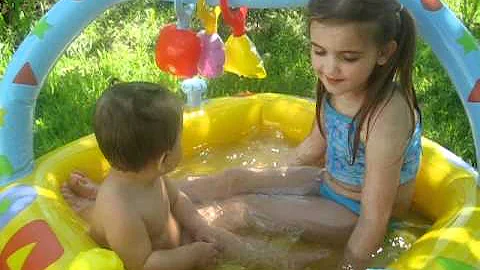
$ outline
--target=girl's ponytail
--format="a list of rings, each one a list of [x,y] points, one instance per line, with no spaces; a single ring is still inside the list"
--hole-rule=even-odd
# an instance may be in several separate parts
[[[397,80],[399,81],[409,105],[411,113],[415,111],[419,112],[419,108],[417,102],[412,79],[413,71],[413,66],[416,48],[416,27],[415,22],[410,12],[401,6],[397,12],[399,28],[398,27],[397,40],[398,46],[396,59],[397,75]],[[413,126],[415,126],[415,117],[412,115]]]

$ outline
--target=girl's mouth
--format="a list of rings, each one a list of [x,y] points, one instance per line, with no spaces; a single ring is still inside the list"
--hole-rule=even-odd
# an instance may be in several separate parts
[[[344,79],[330,78],[332,77],[325,76],[326,79],[329,84],[334,85],[332,84],[337,84],[343,81],[344,81]]]

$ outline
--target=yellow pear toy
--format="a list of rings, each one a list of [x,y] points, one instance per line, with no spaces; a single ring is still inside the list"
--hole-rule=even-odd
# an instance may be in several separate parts
[[[245,6],[235,10],[231,10],[228,6],[227,0],[220,0],[220,5],[225,23],[233,29],[233,33],[227,40],[225,46],[226,62],[225,60],[224,70],[242,76],[253,78],[266,78],[266,72],[261,58],[257,51],[255,46],[246,34],[246,29],[245,24],[248,10]]]

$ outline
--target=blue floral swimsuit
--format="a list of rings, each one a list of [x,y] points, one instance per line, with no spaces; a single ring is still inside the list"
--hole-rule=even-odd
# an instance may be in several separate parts
[[[350,185],[358,186],[362,186],[365,174],[365,147],[361,141],[360,143],[353,163],[353,135],[357,127],[357,123],[352,123],[352,118],[342,115],[333,108],[326,97],[323,102],[325,126],[327,139],[326,168],[330,175],[340,182]],[[403,184],[410,180],[415,178],[419,167],[421,152],[421,137],[422,129],[420,121],[418,121],[404,154],[404,162],[401,168],[400,184]],[[323,181],[320,187],[320,194],[324,197],[340,204],[359,215],[360,213],[360,202],[343,196],[338,194]]]

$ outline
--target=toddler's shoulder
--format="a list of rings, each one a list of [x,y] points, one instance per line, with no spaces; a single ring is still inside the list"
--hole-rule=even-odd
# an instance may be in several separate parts
[[[96,200],[95,207],[99,214],[103,215],[107,214],[109,215],[113,212],[119,215],[125,215],[132,210],[129,200],[132,200],[125,194],[132,194],[123,190],[124,188],[115,183],[114,179],[109,179],[110,181],[107,180],[100,186]]]

